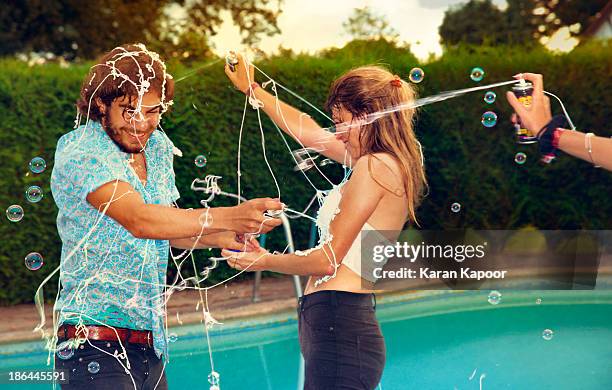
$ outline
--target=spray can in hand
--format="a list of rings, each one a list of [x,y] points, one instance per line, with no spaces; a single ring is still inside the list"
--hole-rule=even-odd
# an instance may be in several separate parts
[[[526,107],[531,106],[532,102],[533,87],[532,83],[528,82],[527,83],[524,79],[520,79],[520,82],[512,86],[512,91],[519,101]],[[529,144],[537,142],[537,138],[533,135],[529,134],[528,130],[523,126],[520,119],[517,114],[517,121],[514,125],[517,139],[517,143],[522,144]]]
[[[231,51],[226,55],[226,62],[231,72],[235,72],[236,70],[236,66],[239,62],[238,58],[235,52]]]

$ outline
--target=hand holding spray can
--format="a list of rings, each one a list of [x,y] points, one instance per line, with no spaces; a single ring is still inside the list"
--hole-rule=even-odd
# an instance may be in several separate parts
[[[226,55],[226,62],[231,72],[235,72],[236,70],[236,66],[239,62],[238,58],[235,52],[231,51]]]
[[[512,91],[517,98],[525,107],[531,106],[532,102],[533,86],[531,82],[527,82],[521,78],[519,83],[512,86]],[[517,143],[522,144],[529,144],[537,142],[537,138],[534,136],[529,134],[528,130],[523,126],[520,119],[517,114],[517,120],[514,125],[517,139]]]

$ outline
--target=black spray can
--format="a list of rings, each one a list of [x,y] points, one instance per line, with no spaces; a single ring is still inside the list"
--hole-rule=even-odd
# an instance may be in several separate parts
[[[533,86],[532,83],[525,81],[521,79],[520,83],[513,85],[512,91],[518,100],[522,104],[526,107],[530,107],[532,103]],[[523,126],[521,122],[520,117],[517,117],[517,123],[513,126],[515,127],[516,137],[517,143],[522,144],[529,144],[537,142],[537,138],[534,136],[529,134],[528,130]]]

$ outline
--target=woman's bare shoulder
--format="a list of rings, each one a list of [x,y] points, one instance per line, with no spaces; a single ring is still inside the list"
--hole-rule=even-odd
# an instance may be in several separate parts
[[[404,191],[402,168],[397,158],[388,153],[374,153],[366,155],[359,159],[358,163],[362,163],[363,168],[367,170],[373,181],[386,190],[398,195]]]

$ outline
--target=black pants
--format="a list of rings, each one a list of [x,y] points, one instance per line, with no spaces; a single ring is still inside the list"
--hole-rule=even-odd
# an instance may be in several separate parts
[[[386,348],[380,328],[375,316],[375,299],[373,294],[362,294],[339,291],[320,291],[301,297],[299,305],[299,340],[305,363],[305,390],[359,389],[375,389],[380,381],[385,363]]]
[[[126,372],[127,363],[125,359],[117,358],[112,355],[117,351],[120,355],[123,351],[118,341],[105,341],[89,340],[74,350],[74,355],[68,359],[64,360],[55,355],[55,365],[57,370],[65,370],[69,383],[61,386],[62,390],[75,390],[79,389],[94,390],[154,390],[164,390],[168,389],[163,360],[157,357],[152,347],[130,343],[124,344],[130,367]]]

